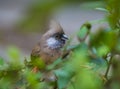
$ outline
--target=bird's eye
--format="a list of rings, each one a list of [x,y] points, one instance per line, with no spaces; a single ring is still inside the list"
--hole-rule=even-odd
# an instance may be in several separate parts
[[[61,37],[58,35],[56,35],[55,38],[58,39]]]

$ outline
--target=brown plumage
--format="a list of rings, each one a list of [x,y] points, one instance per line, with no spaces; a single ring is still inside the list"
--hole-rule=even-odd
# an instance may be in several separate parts
[[[33,49],[31,55],[31,60],[34,60],[34,58],[41,58],[39,59],[43,60],[44,63],[48,65],[49,64],[53,63],[56,59],[62,56],[62,53],[61,48],[63,48],[66,41],[68,39],[64,32],[62,26],[61,28],[60,24],[54,21],[51,21],[49,30],[42,36],[39,42]]]

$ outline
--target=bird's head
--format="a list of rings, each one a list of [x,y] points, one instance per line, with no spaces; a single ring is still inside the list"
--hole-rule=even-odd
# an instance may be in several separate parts
[[[52,49],[59,49],[63,47],[68,39],[68,38],[65,34],[62,27],[61,28],[60,24],[54,21],[51,21],[50,25],[50,29],[47,31],[49,32],[47,32],[43,35],[46,39],[45,38],[47,46]]]

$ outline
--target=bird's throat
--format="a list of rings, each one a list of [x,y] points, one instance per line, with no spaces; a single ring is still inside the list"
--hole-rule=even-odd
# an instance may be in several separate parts
[[[58,49],[62,48],[63,44],[58,40],[56,40],[56,39],[52,37],[48,39],[47,42],[48,47],[52,49]]]

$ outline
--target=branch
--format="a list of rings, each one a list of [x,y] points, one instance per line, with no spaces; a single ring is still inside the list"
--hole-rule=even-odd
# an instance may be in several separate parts
[[[112,65],[113,55],[111,55],[111,57],[108,63],[108,66],[104,76],[108,81],[108,74],[110,69],[111,63]]]

